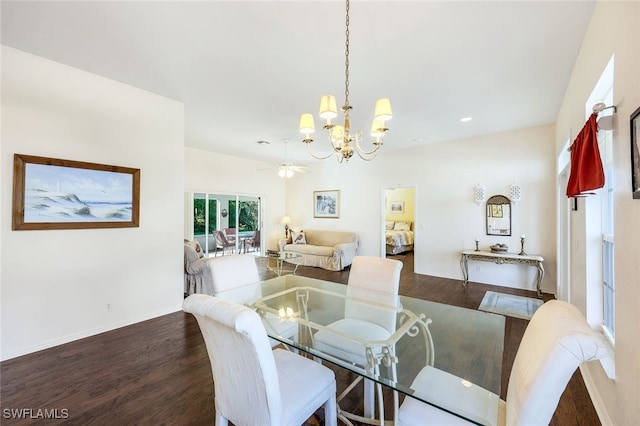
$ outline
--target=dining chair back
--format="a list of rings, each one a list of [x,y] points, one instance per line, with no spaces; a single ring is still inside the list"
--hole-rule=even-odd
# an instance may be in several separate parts
[[[493,419],[485,419],[489,424],[518,425],[549,424],[557,407],[560,397],[571,377],[581,363],[602,358],[608,356],[607,345],[603,336],[592,329],[576,307],[564,301],[549,300],[537,310],[528,324],[517,352],[509,379],[506,401],[500,401],[499,410]],[[459,386],[461,378],[428,366],[419,373],[411,387],[418,394],[427,394],[437,387],[438,397],[446,404],[450,404],[454,411],[462,412],[480,422],[488,407],[486,398],[473,398],[451,389],[463,389]],[[407,396],[399,410],[399,425],[472,424],[461,418]],[[442,399],[444,395],[449,395],[449,401]],[[495,409],[498,404],[491,404]]]
[[[335,395],[336,385],[333,371],[308,359],[281,349],[271,350],[266,332],[259,315],[250,308],[212,296],[195,294],[185,298],[182,309],[196,318],[203,336],[210,361],[213,376],[216,425],[227,425],[229,421],[237,425],[301,425],[323,405],[325,414],[325,424],[335,426],[337,422],[337,416]]]
[[[345,306],[345,318],[357,319],[377,324],[385,328],[390,334],[395,331],[397,314],[400,275],[403,265],[400,261],[386,258],[363,256],[355,256],[352,264],[347,284],[347,293],[348,297]],[[378,305],[382,309],[371,309],[371,303]]]
[[[209,265],[211,270],[213,295],[235,303],[244,304],[255,300],[261,296],[260,278],[256,262],[256,257],[250,254],[242,254],[210,259]],[[266,313],[264,317],[266,326],[270,328],[272,332],[292,341],[297,340],[298,332],[298,326],[296,322],[290,321],[284,321],[273,314]],[[276,339],[270,339],[271,345],[276,346],[280,344]]]

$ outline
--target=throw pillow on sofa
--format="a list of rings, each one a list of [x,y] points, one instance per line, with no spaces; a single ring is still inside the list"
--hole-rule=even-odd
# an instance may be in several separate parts
[[[307,244],[306,242],[306,238],[304,232],[302,230],[299,232],[292,231],[292,243],[295,244]]]
[[[200,243],[196,240],[191,241],[185,240],[185,244],[186,243],[192,247],[196,252],[200,258],[204,257],[204,252],[202,248],[201,247]]]

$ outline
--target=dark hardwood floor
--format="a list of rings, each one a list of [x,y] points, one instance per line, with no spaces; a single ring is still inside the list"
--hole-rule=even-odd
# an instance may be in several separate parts
[[[59,417],[46,424],[111,425],[213,425],[214,419],[213,386],[208,356],[197,324],[191,315],[178,312],[0,363],[2,424],[42,424],[44,415]],[[400,294],[473,309],[477,309],[486,291],[490,290],[534,297],[536,292],[472,283],[463,288],[461,281],[413,274],[413,255],[395,256],[404,262],[400,290]],[[551,424],[555,426],[600,424],[579,371],[573,376],[561,399]],[[527,321],[506,316],[501,398],[505,399],[509,373]],[[298,274],[332,281],[346,283],[350,271],[333,272],[315,268],[299,267]],[[361,386],[340,404],[343,408],[362,412]],[[352,374],[330,365],[336,373],[339,393],[353,378]],[[323,425],[323,413],[319,410],[305,425]],[[264,278],[271,277],[263,268],[260,272]],[[21,413],[22,419],[10,418]],[[553,297],[545,294],[545,301]],[[389,406],[387,418],[391,415]]]

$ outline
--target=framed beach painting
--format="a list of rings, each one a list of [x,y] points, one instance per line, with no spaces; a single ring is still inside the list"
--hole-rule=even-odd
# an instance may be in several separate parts
[[[328,190],[324,191],[313,191],[314,213],[314,218],[339,218],[340,206],[340,190]]]
[[[76,161],[18,154],[14,154],[12,230],[69,229],[139,227],[140,169]]]

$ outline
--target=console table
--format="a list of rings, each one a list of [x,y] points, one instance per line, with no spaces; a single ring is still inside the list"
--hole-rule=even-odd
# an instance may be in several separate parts
[[[537,269],[536,288],[538,297],[541,297],[541,284],[544,276],[543,257],[536,255],[522,255],[511,253],[505,253],[481,251],[468,250],[461,252],[460,266],[462,271],[464,282],[463,286],[467,284],[469,278],[468,267],[468,260],[491,262],[498,264],[521,264],[536,267]]]

